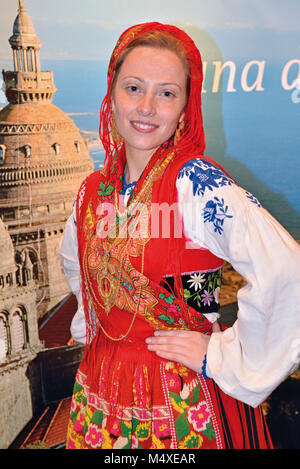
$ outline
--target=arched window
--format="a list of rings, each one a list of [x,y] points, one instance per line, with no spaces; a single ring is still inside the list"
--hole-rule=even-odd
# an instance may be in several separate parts
[[[25,156],[28,158],[32,156],[32,149],[31,145],[27,144],[24,147],[25,152]]]
[[[4,312],[1,312],[0,315],[0,361],[10,354],[11,349],[10,344],[10,334],[8,320],[8,314]]]
[[[60,154],[60,144],[56,142],[56,143],[53,144],[53,147],[57,156],[58,155]]]
[[[27,323],[26,313],[21,308],[17,308],[13,313],[12,318],[12,326],[13,348],[16,353],[26,348],[27,342],[28,342]]]

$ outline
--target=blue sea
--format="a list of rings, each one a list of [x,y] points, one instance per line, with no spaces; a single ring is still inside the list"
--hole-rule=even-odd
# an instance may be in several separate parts
[[[239,183],[243,187],[256,195],[260,201],[285,227],[295,238],[300,240],[300,186],[299,182],[300,170],[300,104],[291,91],[283,90],[281,83],[281,73],[286,61],[267,61],[262,82],[264,90],[245,92],[241,86],[241,72],[248,60],[236,61],[235,92],[227,92],[228,77],[225,71],[219,92],[212,93],[213,66],[208,63],[205,84],[206,93],[202,94],[204,122],[207,146],[206,153],[220,163]],[[71,117],[80,129],[98,132],[100,105],[106,91],[106,75],[107,63],[102,61],[42,61],[42,70],[54,70],[55,83],[58,90],[52,102],[67,113],[76,113]],[[94,161],[96,169],[103,164],[104,156],[103,151],[92,151],[91,155]],[[248,76],[248,84],[254,83],[257,73],[254,66]],[[289,83],[297,78],[297,68],[290,68]]]

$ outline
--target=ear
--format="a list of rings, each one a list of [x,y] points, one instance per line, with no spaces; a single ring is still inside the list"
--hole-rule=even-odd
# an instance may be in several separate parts
[[[115,112],[115,106],[113,97],[111,97],[111,106],[112,112]]]
[[[184,120],[185,112],[183,112],[180,117],[179,119],[179,123],[180,123]]]

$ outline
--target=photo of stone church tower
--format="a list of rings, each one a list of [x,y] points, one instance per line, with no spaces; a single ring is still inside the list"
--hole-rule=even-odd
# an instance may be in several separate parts
[[[12,49],[14,71],[2,70],[6,94],[9,104],[0,111],[0,217],[7,228],[11,237],[15,251],[17,285],[24,286],[30,278],[34,280],[36,287],[38,317],[41,317],[64,297],[69,290],[60,265],[59,246],[66,221],[71,212],[73,203],[82,180],[93,170],[93,163],[88,151],[86,143],[72,119],[51,102],[56,91],[52,71],[42,71],[40,64],[40,52],[41,42],[37,36],[32,22],[28,14],[23,0],[19,0],[19,11],[13,26],[13,35],[8,39]]]
[[[71,213],[73,204],[80,185],[86,176],[93,171],[94,167],[87,145],[75,123],[60,109],[51,102],[56,91],[52,71],[41,71],[40,52],[41,42],[37,36],[23,0],[18,0],[18,13],[13,25],[13,33],[9,40],[13,56],[13,70],[2,70],[8,105],[0,111],[0,418],[2,423],[0,431],[0,448],[7,448],[32,417],[38,400],[45,401],[41,375],[54,360],[63,361],[63,353],[71,353],[63,348],[50,357],[51,349],[40,340],[38,323],[62,305],[70,292],[61,265],[59,249],[67,219]],[[74,353],[73,354],[69,361],[74,361]],[[61,381],[64,374],[59,372]]]

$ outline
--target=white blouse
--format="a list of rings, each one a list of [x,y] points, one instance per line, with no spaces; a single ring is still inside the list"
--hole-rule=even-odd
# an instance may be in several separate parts
[[[258,406],[286,377],[298,368],[300,361],[300,246],[289,234],[261,205],[255,196],[243,189],[235,183],[219,168],[209,162],[195,158],[184,165],[178,174],[177,187],[179,208],[183,218],[185,236],[198,246],[207,249],[217,256],[227,261],[243,276],[247,283],[237,294],[238,304],[238,315],[234,325],[222,332],[216,332],[211,335],[207,353],[207,372],[225,393],[254,407]],[[69,286],[78,299],[78,309],[71,324],[71,334],[76,341],[85,343],[85,322],[80,289],[80,270],[78,258],[75,203],[73,212],[67,222],[61,249],[62,264]],[[126,188],[124,199],[126,204],[133,183]]]

